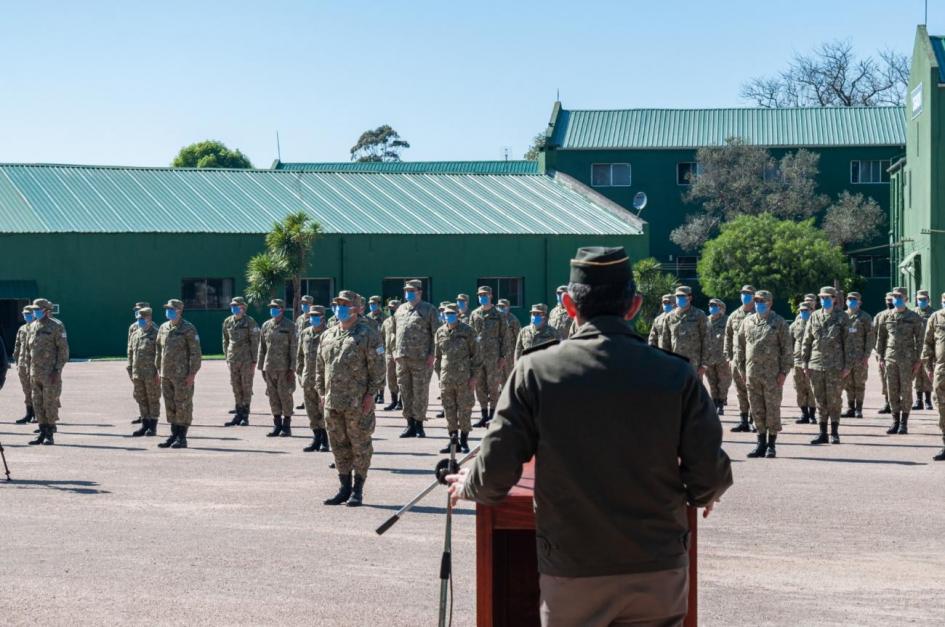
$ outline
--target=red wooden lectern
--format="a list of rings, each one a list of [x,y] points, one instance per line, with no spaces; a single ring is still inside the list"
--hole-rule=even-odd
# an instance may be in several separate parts
[[[504,502],[495,507],[477,505],[476,534],[477,538],[477,627],[526,627],[539,625],[539,592],[533,504],[534,478],[534,460],[525,466],[521,480],[512,489]],[[689,507],[688,512],[690,531],[690,575],[689,612],[684,622],[685,627],[697,627],[697,509]]]

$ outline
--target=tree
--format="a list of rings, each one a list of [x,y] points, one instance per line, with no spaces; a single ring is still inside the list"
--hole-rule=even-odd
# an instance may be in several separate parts
[[[398,133],[390,125],[384,125],[372,130],[368,130],[361,134],[357,142],[350,150],[351,160],[361,162],[401,162],[400,152],[411,147],[407,141],[401,139]]]
[[[853,194],[843,190],[835,203],[828,207],[822,227],[831,242],[842,247],[851,244],[871,241],[879,235],[880,229],[885,222],[885,214],[876,201],[859,193]]]
[[[246,275],[247,281],[246,297],[251,304],[262,304],[276,297],[276,290],[286,279],[289,275],[287,264],[281,256],[266,251],[253,256],[248,262]]]
[[[252,303],[260,303],[265,299],[274,297],[279,286],[286,280],[292,280],[294,300],[292,304],[292,312],[299,311],[301,298],[301,278],[308,268],[310,255],[316,240],[321,233],[321,226],[302,211],[286,216],[282,221],[275,223],[265,239],[266,251],[251,258],[247,267],[247,296]]]
[[[771,291],[776,298],[797,302],[805,293],[836,282],[847,286],[853,277],[842,249],[829,241],[826,234],[815,227],[813,218],[802,221],[781,220],[770,214],[757,216],[741,216],[722,226],[720,235],[705,244],[697,269],[703,291],[710,296],[722,299],[736,299],[742,285],[749,284]]]
[[[678,280],[674,275],[662,271],[660,263],[655,258],[645,258],[636,262],[633,267],[633,273],[637,291],[643,298],[643,303],[634,323],[637,332],[644,336],[648,334],[653,320],[657,314],[661,312],[661,298],[663,294],[672,293],[678,284]]]
[[[879,53],[877,57],[857,59],[850,42],[835,41],[822,44],[811,55],[795,54],[787,69],[773,76],[753,78],[741,87],[741,96],[759,106],[768,108],[803,107],[901,105],[904,101],[909,75],[909,59],[906,55],[888,50]]]
[[[821,211],[829,202],[828,198],[816,192],[819,154],[802,149],[784,155],[780,160],[773,158],[766,148],[747,144],[741,138],[729,138],[723,146],[699,148],[696,158],[700,169],[683,196],[685,202],[702,205],[703,213],[689,215],[681,226],[671,232],[670,239],[686,251],[696,251],[717,232],[719,226],[739,216],[769,214],[784,219],[804,219]]]
[[[524,159],[529,160],[537,160],[540,154],[545,148],[547,144],[547,137],[544,131],[535,135],[527,151],[524,155]]]
[[[202,168],[253,168],[250,160],[238,150],[232,150],[228,148],[221,142],[213,140],[206,140],[183,147],[171,163],[172,167]]]

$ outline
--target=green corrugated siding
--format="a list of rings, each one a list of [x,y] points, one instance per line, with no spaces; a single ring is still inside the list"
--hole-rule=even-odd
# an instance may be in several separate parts
[[[320,223],[325,233],[358,234],[525,234],[630,235],[642,233],[642,225],[630,215],[619,216],[545,175],[419,174],[385,173],[298,172],[266,170],[230,170],[9,164],[0,166],[0,233],[59,232],[264,233],[289,212],[304,210]]]
[[[318,172],[425,173],[448,174],[495,174],[528,175],[539,173],[537,161],[522,160],[498,161],[432,161],[408,162],[276,162],[273,169],[280,170]]]
[[[800,108],[778,109],[753,108],[713,109],[642,109],[601,111],[581,110],[560,110],[550,141],[554,147],[565,149],[651,149],[694,148],[723,144],[727,138],[737,136],[755,145],[791,147],[862,146],[905,145],[905,123],[903,107],[849,107],[845,108]]]

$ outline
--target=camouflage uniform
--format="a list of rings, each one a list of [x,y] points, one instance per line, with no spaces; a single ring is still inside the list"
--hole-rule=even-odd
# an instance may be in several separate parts
[[[313,305],[305,316],[309,321],[309,325],[304,328],[298,337],[297,362],[297,373],[303,393],[305,410],[309,419],[310,428],[313,432],[313,440],[310,446],[303,448],[304,452],[329,451],[329,446],[325,420],[317,385],[317,359],[321,339],[327,329],[324,316],[325,312],[324,307]],[[313,326],[311,322],[315,318],[319,318],[319,325]]]
[[[283,435],[287,435],[285,427],[291,427],[291,418],[293,414],[294,403],[292,395],[295,389],[295,373],[297,365],[298,339],[297,326],[283,315],[276,318],[270,318],[263,323],[260,335],[258,363],[258,369],[262,371],[271,412],[274,417],[274,425],[281,430]],[[282,301],[277,299],[269,303],[270,308],[284,308]]]
[[[186,379],[200,371],[202,355],[198,333],[193,324],[182,318],[183,304],[177,300],[171,300],[164,307],[177,309],[179,322],[167,321],[160,326],[156,343],[155,362],[156,369],[160,375],[162,391],[168,423],[178,428],[191,426],[193,416],[193,408],[194,384],[188,385]]]
[[[805,371],[803,357],[803,342],[807,323],[799,312],[796,319],[791,324],[789,329],[793,339],[794,353],[794,384],[797,404],[802,413],[802,417],[798,422],[802,424],[812,423],[816,420],[815,415],[815,400],[810,380]],[[808,305],[802,304],[802,309],[809,311]]]
[[[133,383],[133,396],[139,407],[139,414],[144,425],[144,430],[147,431],[151,424],[144,424],[145,420],[153,420],[156,426],[157,420],[160,416],[160,397],[161,393],[155,361],[158,333],[158,329],[152,322],[145,328],[140,328],[136,322],[136,328],[129,341],[128,362],[127,371]],[[146,312],[147,317],[151,315],[151,308],[142,308],[141,312]]]
[[[27,358],[33,408],[41,428],[50,429],[58,422],[62,381],[62,369],[69,359],[69,349],[66,330],[62,322],[52,317],[52,304],[44,299],[36,299],[32,307],[34,313],[41,309],[45,312],[44,318],[30,322],[27,340]]]
[[[755,313],[746,317],[739,328],[738,361],[739,368],[745,372],[752,410],[752,416],[759,435],[767,434],[769,443],[781,430],[780,408],[783,388],[778,380],[779,376],[787,376],[793,365],[794,355],[793,344],[788,325],[782,317],[772,311],[765,317]],[[762,290],[756,293],[756,297],[766,293]]]
[[[560,301],[561,295],[567,291],[567,285],[561,285],[556,290],[556,297],[559,301],[549,314],[548,324],[556,330],[560,338],[565,339],[569,337],[573,321]]]
[[[34,413],[32,402],[32,391],[30,381],[28,354],[28,339],[30,326],[30,322],[26,322],[18,328],[14,345],[13,355],[13,359],[16,363],[18,376],[24,396],[24,403],[27,411],[26,416],[18,422],[22,424],[28,423],[32,420]],[[33,315],[29,308],[23,310],[24,315]]]
[[[502,377],[506,364],[499,364],[503,360],[508,361],[512,356],[512,348],[509,342],[508,325],[495,306],[487,308],[480,306],[471,313],[470,325],[477,334],[482,365],[477,377],[476,397],[484,414],[488,411],[490,418],[496,406],[500,389],[503,382]],[[479,289],[480,294],[491,294],[491,288],[484,286]]]
[[[876,337],[874,329],[872,317],[858,307],[856,310],[847,309],[846,314],[849,320],[848,333],[850,337],[850,353],[848,363],[851,372],[844,382],[844,389],[847,395],[848,407],[848,417],[862,417],[862,408],[865,396],[865,391],[868,374],[868,360],[875,346]],[[862,303],[862,298],[858,292],[851,292],[849,297],[858,299]]]
[[[727,395],[732,382],[731,368],[724,354],[724,348],[725,332],[727,324],[727,317],[723,310],[724,304],[714,298],[710,303],[720,307],[720,313],[714,317],[710,315],[708,320],[709,342],[709,351],[706,360],[706,376],[711,397],[715,402],[716,408],[720,415],[724,412],[723,406],[727,404]]]
[[[396,361],[394,357],[396,340],[396,319],[394,315],[388,315],[381,326],[381,332],[385,349],[386,381],[388,387],[391,393],[391,404],[384,410],[391,410],[395,409],[399,398],[399,389],[397,380],[396,365]],[[394,306],[394,311],[400,305],[400,301],[391,301]]]
[[[925,367],[932,372],[932,377],[939,416],[939,427],[945,442],[945,307],[935,312],[928,320],[926,326],[923,351],[921,356]],[[945,448],[941,453],[933,458],[937,461],[945,461]],[[945,293],[942,297],[945,303]]]
[[[428,366],[428,361],[434,356],[434,338],[438,323],[437,309],[430,303],[420,300],[419,295],[416,303],[405,302],[398,307],[395,317],[395,333],[394,356],[396,361],[397,383],[403,408],[403,416],[408,422],[408,428],[412,425],[411,421],[422,423],[426,418],[429,399],[429,387],[432,374],[432,366]],[[419,289],[420,281],[408,285],[414,289]]]
[[[309,295],[303,295],[300,301],[301,313],[295,318],[294,322],[297,334],[299,334],[309,326],[307,313],[314,304],[314,298]]]
[[[434,368],[440,380],[441,396],[448,429],[451,435],[461,431],[464,441],[471,428],[471,413],[474,403],[474,397],[470,382],[482,368],[476,333],[470,326],[462,322],[458,322],[453,329],[446,323],[438,329],[435,338],[435,359]],[[458,309],[451,307],[446,311],[458,314]]]
[[[914,384],[916,403],[912,409],[920,409],[924,395],[926,402],[927,408],[931,410],[931,402],[932,382],[929,373],[922,367],[914,379]],[[931,303],[924,309],[918,306],[914,309],[923,322],[923,335],[928,321],[934,313]],[[921,290],[916,293],[917,298],[929,298],[928,291]]]
[[[726,323],[724,347],[724,355],[731,365],[734,383],[742,421],[742,425],[734,427],[740,431],[748,430],[748,419],[750,411],[750,404],[744,372],[739,371],[736,363],[738,331],[741,323],[747,316],[754,312],[753,302],[746,312],[744,304],[736,309],[733,313],[729,315]],[[753,295],[755,290],[751,285],[744,285],[740,291],[740,295],[748,294]]]
[[[508,335],[508,346],[514,347],[517,340],[518,335],[522,328],[521,323],[517,317],[510,312],[510,302],[506,299],[500,299],[497,302],[497,307],[506,323]],[[503,387],[508,378],[515,363],[512,359],[506,359],[501,378]]]
[[[676,295],[689,297],[689,305],[684,309],[678,308],[667,314],[661,332],[660,347],[687,358],[694,369],[698,370],[705,367],[709,354],[709,339],[708,320],[705,313],[691,304],[691,290],[685,286],[677,288]]]
[[[912,403],[912,390],[913,368],[916,362],[920,361],[924,338],[924,323],[920,316],[913,311],[906,309],[901,312],[892,309],[884,315],[877,329],[876,350],[883,361],[889,399],[894,418],[901,412],[907,419]]]
[[[231,386],[234,394],[237,416],[234,420],[233,425],[248,419],[253,391],[253,383],[254,373],[258,358],[260,330],[256,320],[244,312],[241,318],[233,315],[226,318],[222,325],[222,346],[229,370]],[[238,297],[230,303],[245,306],[245,301]]]
[[[468,324],[471,312],[469,308],[469,295],[461,293],[457,295],[457,312],[459,317],[459,321]]]
[[[132,335],[138,328],[137,319],[139,310],[146,308],[150,310],[150,305],[148,302],[143,301],[135,303],[133,310],[136,320],[130,324],[127,334],[127,340],[126,355],[130,357],[131,349],[132,349],[131,342]],[[137,424],[143,422],[143,417],[139,415],[139,417],[132,421],[132,424]]]
[[[666,317],[672,311],[673,303],[673,294],[664,294],[661,298],[661,306],[665,309],[665,305],[670,305],[670,310],[659,313],[653,320],[647,341],[648,345],[655,347],[660,348],[660,341],[662,337],[663,327],[665,323]]]
[[[806,325],[802,357],[808,371],[820,415],[821,437],[814,441],[818,443],[826,442],[826,427],[829,419],[835,440],[839,443],[838,428],[842,406],[843,371],[849,369],[850,337],[848,330],[848,317],[837,306],[835,289],[830,287],[821,290],[821,295],[834,298],[834,305],[829,311],[821,308],[814,312]]]
[[[537,304],[532,306],[531,315],[539,314],[546,320],[538,328],[533,324],[528,324],[519,331],[514,344],[514,355],[516,362],[524,351],[540,344],[559,341],[560,338],[556,329],[547,323],[547,306],[543,304]]]

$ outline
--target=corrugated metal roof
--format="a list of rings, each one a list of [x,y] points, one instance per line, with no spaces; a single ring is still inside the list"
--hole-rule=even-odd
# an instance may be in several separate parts
[[[264,233],[288,213],[303,210],[319,222],[326,233],[363,234],[571,234],[632,235],[642,233],[643,222],[631,214],[614,211],[603,198],[597,203],[593,191],[580,192],[546,175],[501,175],[304,172],[299,171],[148,168],[30,164],[0,164],[0,233],[95,232],[230,233]]]
[[[496,160],[494,161],[433,161],[399,162],[277,162],[273,165],[273,169],[280,170],[324,172],[365,172],[463,174],[506,174],[515,175],[539,173],[537,161],[521,160]]]
[[[837,107],[833,108],[802,108],[656,109],[602,110],[560,110],[551,135],[552,145],[564,149],[658,149],[691,148],[722,145],[728,137],[739,137],[752,144],[767,146],[801,147],[905,145],[905,120],[903,107]]]
[[[945,38],[938,36],[930,36],[929,39],[935,56],[939,71],[939,83],[945,83]]]

